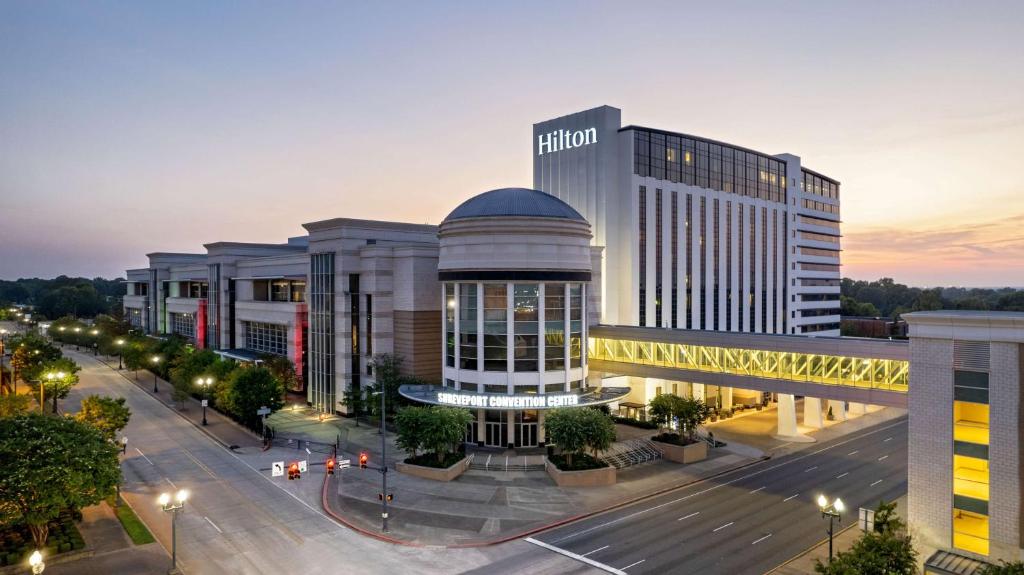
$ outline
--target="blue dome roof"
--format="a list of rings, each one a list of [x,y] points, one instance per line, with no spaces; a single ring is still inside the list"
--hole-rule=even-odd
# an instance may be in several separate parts
[[[537,190],[522,188],[502,188],[483,193],[469,199],[458,206],[445,218],[444,222],[467,218],[490,217],[534,217],[557,218],[585,222],[585,218],[569,205],[557,197]]]

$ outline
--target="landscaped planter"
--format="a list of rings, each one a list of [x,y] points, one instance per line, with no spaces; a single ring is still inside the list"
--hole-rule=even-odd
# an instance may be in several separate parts
[[[446,482],[454,480],[469,468],[470,460],[467,458],[463,458],[451,466],[446,468],[439,468],[416,465],[402,462],[397,462],[395,465],[397,471],[414,476],[435,481],[442,481]]]
[[[616,468],[610,466],[588,470],[574,471],[564,471],[560,470],[549,460],[545,460],[545,467],[548,474],[556,483],[559,487],[591,487],[613,485],[616,483]]]
[[[666,460],[681,463],[692,463],[706,459],[708,446],[706,442],[702,441],[683,446],[665,442],[654,440],[652,442]]]

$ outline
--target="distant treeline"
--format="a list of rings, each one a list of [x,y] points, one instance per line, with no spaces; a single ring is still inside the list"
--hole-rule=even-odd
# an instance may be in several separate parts
[[[0,303],[5,308],[12,304],[24,304],[34,306],[34,312],[51,320],[66,316],[90,318],[98,314],[112,313],[120,315],[120,299],[125,289],[121,279],[87,278],[72,278],[63,275],[53,279],[25,278],[12,281],[0,280]]]
[[[845,316],[869,316],[894,317],[905,312],[946,309],[1013,311],[1024,311],[1024,291],[1012,288],[969,288],[955,287],[917,288],[894,282],[890,277],[870,282],[843,278],[841,286],[841,314]]]

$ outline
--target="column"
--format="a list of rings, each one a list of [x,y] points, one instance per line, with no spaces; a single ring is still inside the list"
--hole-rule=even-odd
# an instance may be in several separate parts
[[[866,405],[863,403],[850,402],[848,410],[848,417],[857,417],[866,414]]]
[[[478,409],[476,412],[477,440],[477,445],[482,447],[486,438],[485,413],[484,409]]]
[[[721,396],[721,404],[723,410],[731,410],[732,408],[733,388],[729,387],[721,387],[719,392]]]
[[[546,433],[544,425],[545,423],[545,410],[538,410],[538,419],[537,423],[538,427],[538,446],[543,447],[546,443]]]
[[[705,399],[705,384],[697,383],[693,383],[691,389],[692,397],[699,400],[704,401]]]
[[[511,449],[514,445],[516,417],[517,413],[516,411],[505,411],[502,416],[507,418],[507,447]]]
[[[804,397],[803,401],[804,405],[804,426],[820,429],[823,427],[823,423],[821,399],[819,398]]]
[[[777,435],[787,437],[799,435],[795,407],[795,397],[790,394],[780,394],[778,396],[778,405],[777,409],[778,421]]]
[[[828,405],[829,410],[831,410],[834,421],[846,421],[845,402],[834,400],[829,400]]]

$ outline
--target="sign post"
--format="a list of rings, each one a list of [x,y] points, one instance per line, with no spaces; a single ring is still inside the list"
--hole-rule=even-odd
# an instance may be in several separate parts
[[[256,412],[257,416],[261,416],[261,429],[264,439],[266,439],[266,433],[265,424],[266,416],[271,413],[271,409],[265,406],[261,406]]]

